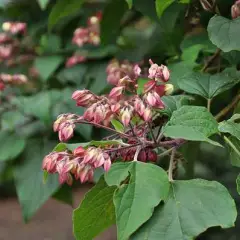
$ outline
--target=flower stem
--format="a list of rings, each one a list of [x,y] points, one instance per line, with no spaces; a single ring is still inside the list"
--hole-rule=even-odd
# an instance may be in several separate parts
[[[207,108],[210,113],[211,111],[211,99],[207,99]]]
[[[157,144],[157,141],[155,136],[153,132],[151,124],[148,122],[148,127],[150,131],[150,133],[155,144]]]
[[[161,158],[167,155],[172,152],[175,148],[176,147],[173,147],[169,149],[158,155],[158,158]]]
[[[168,172],[168,177],[170,182],[173,182],[173,174],[174,160],[176,152],[176,148],[175,147],[172,151],[170,159],[169,167]]]
[[[138,156],[140,151],[142,147],[140,146],[138,146],[135,153],[134,158],[135,159],[132,161],[137,161]]]
[[[227,144],[237,153],[238,153],[239,157],[240,156],[240,152],[235,146],[232,142],[228,137],[224,136],[224,139]]]

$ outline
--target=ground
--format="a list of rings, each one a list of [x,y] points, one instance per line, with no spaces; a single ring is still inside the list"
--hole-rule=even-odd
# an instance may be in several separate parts
[[[0,240],[66,240],[73,240],[72,227],[72,208],[57,201],[53,199],[51,199],[42,207],[28,224],[24,224],[22,220],[20,206],[15,198],[11,198],[9,199],[5,199],[0,201]],[[74,192],[74,203],[75,207],[79,204],[84,194],[89,188],[86,186]],[[105,232],[95,240],[116,240],[114,227]]]

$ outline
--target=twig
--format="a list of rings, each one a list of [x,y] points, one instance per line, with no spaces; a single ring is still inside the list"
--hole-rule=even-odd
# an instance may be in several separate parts
[[[170,159],[169,167],[168,172],[168,177],[170,182],[173,182],[173,172],[174,162],[174,158],[176,153],[176,149],[174,148],[172,151]]]
[[[157,144],[157,141],[155,136],[152,130],[151,124],[148,122],[148,127],[150,131],[150,133],[155,144]]]
[[[213,62],[220,54],[221,53],[221,49],[218,48],[212,57],[210,57],[208,61],[207,61],[205,65],[202,69],[201,71],[203,72],[207,71],[206,70]]]
[[[158,155],[158,158],[161,158],[167,155],[169,155],[169,152],[170,154],[173,150],[174,149],[176,148],[174,147],[171,148]]]
[[[215,117],[216,120],[218,121],[224,116],[233,108],[237,105],[240,100],[240,94],[238,93],[235,97],[232,102],[220,111]]]
[[[135,153],[134,158],[135,159],[132,161],[137,161],[138,156],[140,151],[142,147],[140,146],[138,146]]]

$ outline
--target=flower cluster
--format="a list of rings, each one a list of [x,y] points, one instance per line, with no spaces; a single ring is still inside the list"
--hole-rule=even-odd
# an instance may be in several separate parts
[[[172,93],[174,85],[165,83],[170,79],[170,73],[167,67],[163,65],[159,65],[150,60],[150,66],[145,77],[142,73],[142,69],[136,64],[125,61],[121,63],[116,60],[111,61],[106,70],[108,75],[108,82],[114,86],[108,95],[97,95],[86,89],[80,90],[76,90],[72,95],[72,99],[76,101],[77,106],[85,108],[84,114],[81,116],[69,113],[60,115],[55,122],[53,127],[55,132],[58,132],[60,141],[66,141],[73,137],[74,131],[76,124],[91,124],[97,127],[101,127],[111,131],[117,132],[117,136],[128,141],[126,142],[122,141],[117,148],[114,146],[107,146],[103,148],[90,147],[86,149],[79,147],[72,154],[68,152],[54,152],[45,157],[43,164],[43,168],[49,172],[58,172],[60,177],[60,182],[72,183],[71,173],[82,182],[84,182],[92,179],[94,169],[103,166],[105,171],[109,169],[113,160],[121,158],[124,162],[133,160],[146,162],[147,161],[156,162],[158,156],[154,150],[155,142],[149,141],[149,133],[152,131],[150,127],[153,121],[153,116],[159,113],[156,110],[165,108],[161,97]],[[111,125],[113,119],[122,123],[124,131],[120,133],[115,130]],[[145,83],[140,93],[139,91],[138,80],[145,78]]]
[[[231,10],[231,14],[233,19],[238,18],[240,15],[240,0],[238,0],[234,3],[236,4],[233,4]]]
[[[94,45],[96,46],[100,44],[100,23],[102,16],[100,12],[93,16],[89,17],[88,21],[87,22],[87,27],[83,28],[84,27],[80,27],[75,30],[74,35],[72,41],[72,43],[78,46],[78,47],[82,47],[83,45],[88,44]],[[80,55],[76,52],[74,55],[67,59],[66,63],[66,67],[71,67],[79,63],[85,62],[86,60],[85,56]]]
[[[66,152],[68,151],[62,152],[53,152],[46,156],[43,161],[43,169],[50,173],[59,173],[59,179],[60,183],[67,183],[71,185],[73,180],[71,175],[74,175],[75,179],[79,179],[83,183],[87,181],[92,181],[93,179],[94,169],[103,166],[104,170],[107,171],[110,169],[111,164],[111,160],[108,154],[99,148],[94,147],[90,147],[87,149],[82,148],[84,147],[78,146],[72,153]]]
[[[5,89],[5,85],[7,84],[16,85],[20,85],[25,83],[29,80],[28,79],[25,75],[21,74],[17,74],[9,75],[11,74],[6,74],[2,73],[4,74],[0,74],[0,91],[4,90]]]

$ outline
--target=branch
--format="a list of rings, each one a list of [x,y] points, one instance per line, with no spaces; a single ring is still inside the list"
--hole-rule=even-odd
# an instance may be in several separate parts
[[[176,153],[176,149],[174,148],[172,151],[170,159],[169,167],[168,172],[168,177],[170,182],[173,182],[173,172],[174,162],[174,158]]]
[[[235,97],[232,102],[220,111],[215,117],[216,120],[218,121],[223,117],[232,109],[237,105],[240,100],[240,94],[238,93]]]
[[[220,54],[221,53],[221,49],[218,48],[212,57],[209,58],[209,59],[204,66],[201,71],[204,72],[207,70],[207,69],[214,61]]]

